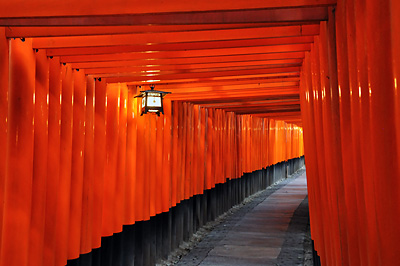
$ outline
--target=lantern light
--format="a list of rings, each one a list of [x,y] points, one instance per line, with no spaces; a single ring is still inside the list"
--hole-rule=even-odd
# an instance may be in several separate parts
[[[154,90],[155,86],[153,85],[149,87],[152,89],[150,90],[141,91],[137,96],[136,94],[135,98],[142,98],[141,109],[141,115],[149,113],[154,113],[158,115],[159,117],[160,113],[164,114],[163,109],[163,97],[167,94],[171,93],[172,92],[167,92]]]

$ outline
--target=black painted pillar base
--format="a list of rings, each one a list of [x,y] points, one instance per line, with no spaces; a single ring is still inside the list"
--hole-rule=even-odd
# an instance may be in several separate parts
[[[312,247],[313,261],[313,265],[316,266],[321,266],[321,262],[320,257],[314,247],[314,242],[312,239]]]
[[[196,231],[207,223],[214,220],[234,206],[240,203],[247,197],[262,190],[293,173],[304,165],[304,157],[297,158],[249,173],[245,173],[241,178],[229,180],[222,184],[218,184],[213,188],[205,191],[201,194],[182,201],[167,212],[159,214],[146,221],[139,221],[132,225],[123,225],[123,231],[112,236],[102,238],[101,247],[81,256],[77,259],[68,261],[68,266],[131,266],[135,265],[152,266],[164,259],[184,241],[188,241]],[[321,264],[313,264],[319,266]]]

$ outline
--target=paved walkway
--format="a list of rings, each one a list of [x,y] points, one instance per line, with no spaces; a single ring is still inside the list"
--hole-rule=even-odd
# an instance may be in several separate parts
[[[202,266],[217,265],[226,265],[233,266],[244,265],[248,266],[255,265],[303,265],[303,245],[307,229],[308,219],[308,210],[306,180],[305,170],[300,170],[294,176],[266,190],[258,195],[251,201],[235,212],[212,231],[185,256],[179,261],[178,265],[198,265]]]

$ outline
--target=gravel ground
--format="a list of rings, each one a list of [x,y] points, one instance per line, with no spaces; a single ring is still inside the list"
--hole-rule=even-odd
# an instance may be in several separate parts
[[[266,189],[255,194],[247,198],[240,204],[233,207],[227,212],[219,217],[214,221],[208,223],[196,232],[189,241],[181,244],[179,248],[170,254],[167,260],[161,261],[158,265],[162,266],[179,265],[198,265],[214,247],[218,242],[222,240],[238,221],[247,213],[277,190],[289,183],[299,176],[304,173],[305,169],[303,168],[287,178],[276,183]],[[306,197],[296,210],[289,226],[283,247],[281,253],[278,257],[278,265],[299,265],[312,266],[311,238],[309,234],[308,201]],[[286,263],[290,264],[281,264],[285,258],[289,258]]]
[[[308,224],[306,235],[305,233],[304,250],[304,266],[313,266],[312,246],[312,244],[310,232],[310,227]]]
[[[289,225],[281,251],[278,257],[278,261],[277,266],[301,265],[312,265],[311,237],[309,231],[309,220],[308,201],[308,197],[306,197],[295,211]],[[311,259],[311,264],[310,264],[310,257]]]

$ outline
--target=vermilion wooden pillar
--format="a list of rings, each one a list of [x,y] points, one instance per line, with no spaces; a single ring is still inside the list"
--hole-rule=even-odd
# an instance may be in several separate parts
[[[249,155],[248,151],[249,149],[248,130],[248,119],[247,115],[244,115],[243,114],[241,123],[242,122],[241,127],[242,125],[243,148],[242,152],[243,156],[243,169],[244,173],[248,173],[250,171],[249,168]]]
[[[232,133],[231,139],[232,137],[232,147],[234,154],[233,156],[234,160],[235,163],[232,162],[232,165],[233,177],[236,178],[239,176],[239,172],[238,167],[239,166],[237,162],[239,161],[238,158],[238,140],[237,136],[238,132],[238,129],[236,125],[236,115],[232,114],[231,123],[232,131],[231,135]]]
[[[177,157],[176,155],[177,161],[177,173],[176,177],[177,181],[177,187],[176,204],[180,203],[181,201],[184,197],[184,190],[185,186],[183,173],[182,168],[183,166],[184,168],[184,157],[183,138],[184,140],[183,134],[184,130],[183,132],[184,124],[183,126],[184,116],[184,107],[182,102],[178,102],[174,111],[176,111],[177,125],[178,129],[177,136]]]
[[[199,139],[198,144],[199,160],[198,169],[199,173],[198,184],[198,193],[203,193],[203,192],[206,188],[206,173],[205,173],[207,168],[206,163],[206,125],[207,121],[206,114],[206,109],[204,108],[200,108],[199,131]]]
[[[172,111],[172,102],[168,99],[164,99],[163,104],[164,112],[164,116],[162,120],[164,124],[163,154],[162,184],[161,184],[162,212],[167,212],[172,205],[172,179],[174,178],[172,175],[172,152],[173,154],[172,147],[173,136]]]
[[[222,118],[223,114],[221,109],[217,109],[215,113],[216,115],[217,122],[216,135],[218,145],[214,146],[216,147],[216,155],[215,155],[217,159],[217,174],[216,176],[218,180],[218,184],[225,182],[224,175],[224,159],[222,158],[222,154],[224,146],[224,143],[222,138],[224,129],[223,126],[223,122]]]
[[[213,124],[211,116],[212,110],[210,109],[206,109],[206,115],[205,113],[206,119],[206,154],[206,182],[205,187],[206,189],[210,189],[212,188],[214,183],[213,180],[213,168],[212,147],[213,144],[212,139],[212,130]],[[240,164],[240,162],[237,163]]]
[[[120,89],[117,83],[112,85],[107,85],[106,96],[107,115],[106,122],[106,158],[105,165],[104,188],[102,224],[102,236],[111,236],[114,232],[116,224],[115,201],[116,181],[118,158],[118,149],[119,127],[119,115],[120,109],[119,105],[120,97]]]
[[[224,159],[225,177],[228,178],[232,178],[231,174],[230,163],[231,159],[232,161],[232,153],[230,150],[231,145],[230,130],[230,112],[226,113],[225,111],[224,128],[224,138],[223,136],[224,142],[223,153],[222,158]]]
[[[250,115],[246,115],[245,118],[245,126],[246,132],[245,130],[246,136],[246,148],[245,152],[246,160],[246,172],[250,173],[253,169],[252,168],[252,162],[253,164],[252,157],[252,147],[251,143],[252,139],[251,138],[252,134],[251,130],[252,124],[252,120]],[[277,150],[274,151],[278,151],[278,148]]]
[[[264,128],[265,134],[265,144],[264,153],[266,154],[265,161],[265,167],[269,166],[270,164],[269,165],[270,158],[269,160],[270,155],[270,151],[269,146],[270,145],[269,140],[269,127],[270,119],[266,118],[265,119],[265,130]]]
[[[315,141],[316,143],[319,177],[326,177],[326,170],[325,149],[323,136],[322,107],[321,79],[320,56],[320,37],[314,37],[314,48],[312,52],[314,52],[311,57],[312,84],[313,88],[312,96],[314,103],[314,113],[316,137]],[[322,218],[324,226],[322,228],[324,236],[323,238],[325,241],[320,254],[322,263],[328,263],[332,264],[334,260],[333,247],[334,249],[333,241],[330,240],[333,239],[331,230],[332,222],[328,217],[331,212],[331,203],[330,205],[327,186],[325,178],[319,178],[320,199],[323,206],[321,210],[323,214]]]
[[[361,231],[360,241],[367,245],[364,250],[365,256],[361,255],[369,265],[380,265],[379,252],[380,243],[376,218],[376,209],[375,182],[379,182],[375,177],[373,171],[373,159],[371,135],[370,90],[368,83],[368,72],[366,31],[365,28],[367,18],[365,14],[366,1],[355,0],[354,5],[354,11],[356,31],[356,40],[355,44],[357,48],[356,52],[357,58],[357,73],[358,99],[353,106],[359,106],[360,135],[352,137],[355,139],[359,136],[360,142],[360,148],[359,152],[361,157],[361,170],[362,177],[358,175],[357,184],[361,185],[359,192],[365,194],[358,197],[360,213],[360,219],[368,221],[364,224],[364,230],[369,233],[364,235]],[[359,118],[355,117],[354,122]]]
[[[277,141],[277,121],[274,119],[270,119],[270,129],[269,127],[270,137],[269,141],[270,143],[270,148],[269,152],[271,155],[271,160],[270,164],[272,165],[276,163],[277,161],[276,153]]]
[[[157,205],[158,197],[160,196],[157,192],[156,184],[157,176],[156,167],[154,167],[156,160],[157,140],[156,136],[157,128],[156,116],[150,114],[146,116],[147,123],[149,124],[145,124],[149,127],[147,128],[148,136],[148,149],[147,164],[147,168],[148,174],[144,178],[147,180],[149,197],[148,199],[149,203],[149,213],[150,217],[155,216],[157,211]]]
[[[375,184],[376,207],[378,220],[377,221],[380,239],[381,265],[398,265],[398,246],[397,241],[400,237],[400,231],[395,229],[400,222],[400,217],[399,190],[400,186],[399,173],[398,163],[399,161],[399,152],[395,144],[396,134],[395,105],[396,89],[393,82],[393,76],[392,58],[390,14],[391,7],[389,1],[385,1],[369,0],[366,5],[366,15],[368,18],[366,24],[366,28],[368,59],[368,81],[371,97],[370,95],[371,103],[370,109],[371,119],[371,133],[374,177],[379,179]]]
[[[229,126],[230,117],[230,113],[223,112],[224,116],[223,120],[224,126],[223,124],[224,132],[224,137],[223,135],[224,144],[222,153],[222,157],[224,161],[224,176],[227,178],[231,178],[230,171],[229,162],[230,162],[232,158],[232,154],[229,150],[231,145],[230,141]],[[226,178],[224,181],[225,182]]]
[[[193,175],[193,166],[194,164],[193,159],[194,145],[193,141],[194,137],[194,106],[193,104],[189,104],[187,105],[188,109],[187,131],[186,146],[187,157],[186,166],[186,179],[188,182],[188,198],[192,197],[193,195],[194,190],[195,186],[195,178]]]
[[[283,144],[283,131],[282,129],[283,121],[276,121],[276,142],[276,147],[285,147],[281,144]],[[283,156],[283,152],[284,152],[282,148],[278,148],[274,151],[276,151],[276,155],[277,161],[276,161],[277,163],[281,162]]]
[[[352,215],[353,223],[358,223],[365,220],[365,217],[363,220],[363,209],[365,209],[362,190],[359,189],[359,184],[370,181],[364,177],[369,175],[362,166],[362,148],[367,152],[368,143],[366,147],[361,146],[360,140],[362,140],[368,132],[361,131],[360,124],[361,121],[367,121],[369,118],[369,112],[362,113],[360,118],[360,107],[361,89],[357,81],[357,53],[359,56],[359,51],[362,51],[362,45],[358,47],[357,42],[362,42],[356,39],[356,28],[355,17],[354,2],[348,2],[346,11],[347,19],[347,39],[348,55],[350,100],[351,112],[352,133],[353,165],[354,173],[353,178],[348,180],[349,190],[351,189],[356,192],[351,192],[356,198],[357,215]],[[358,237],[360,243],[362,240],[362,235],[359,233],[363,231],[363,225],[357,225]],[[360,264],[363,257],[362,253],[360,253]],[[361,245],[365,245],[365,241],[359,244]],[[368,198],[374,198],[370,194]],[[362,247],[358,250],[361,251]]]
[[[258,169],[262,169],[264,166],[263,160],[264,150],[263,148],[264,144],[264,130],[263,132],[264,124],[264,120],[263,118],[259,118],[258,121],[258,130],[259,152],[259,159]],[[289,145],[290,147],[290,143],[288,143]]]
[[[199,140],[200,118],[201,114],[200,113],[200,107],[197,105],[193,105],[192,110],[193,108],[193,115],[192,132],[193,130],[192,137],[192,169],[191,173],[193,184],[192,182],[193,190],[193,195],[199,194],[199,180],[200,178],[199,173],[199,169],[198,164],[201,162],[197,161],[200,159],[199,152]]]
[[[226,182],[227,174],[227,161],[229,157],[229,154],[228,156],[224,156],[227,150],[228,141],[227,137],[227,125],[226,127],[227,119],[227,113],[222,110],[221,111],[221,127],[220,138],[221,142],[220,149],[220,159],[222,164],[221,173],[222,179],[221,177],[221,182]]]
[[[165,114],[159,116],[153,115],[156,121],[154,126],[156,130],[155,133],[156,137],[155,142],[155,146],[156,148],[153,155],[152,154],[153,160],[157,166],[155,170],[155,179],[154,186],[155,184],[156,206],[156,214],[162,213],[163,205],[163,197],[162,191],[164,188],[162,187],[164,176],[164,169],[166,173],[168,170],[167,165],[163,165],[164,143],[164,118]]]
[[[243,117],[242,115],[238,115],[236,118],[237,134],[237,138],[238,156],[238,166],[239,176],[243,176],[242,175],[244,171],[243,164],[244,157],[242,156],[243,154],[243,137],[242,118]]]
[[[93,215],[93,210],[97,202],[93,201],[94,190],[97,180],[94,175],[94,136],[95,104],[95,83],[94,78],[90,76],[86,76],[86,97],[85,130],[84,163],[83,182],[82,205],[81,233],[80,250],[80,254],[85,254],[90,252],[92,248],[92,237]]]
[[[360,265],[360,255],[361,245],[365,245],[365,240],[362,244],[359,240],[360,236],[358,232],[362,225],[358,222],[362,221],[358,217],[357,197],[355,191],[355,173],[353,165],[353,142],[352,135],[350,89],[349,84],[349,70],[347,46],[346,7],[346,2],[342,1],[338,3],[336,14],[336,35],[338,74],[338,91],[340,99],[340,123],[341,135],[342,159],[344,186],[344,197],[346,201],[347,220],[345,224],[347,229],[347,243],[349,255],[349,265]]]
[[[57,214],[59,186],[60,166],[60,135],[61,113],[61,68],[59,58],[55,57],[49,61],[49,91],[48,142],[48,154],[47,175],[52,178],[47,178],[46,187],[45,227],[44,236],[44,242],[43,265],[54,265],[55,261],[56,241],[57,236],[56,232],[57,224]]]
[[[233,113],[232,112],[230,124],[231,130],[230,129],[231,139],[231,144],[232,146],[230,147],[232,154],[233,161],[232,161],[230,166],[231,168],[232,174],[232,178],[236,179],[238,176],[238,164],[237,166],[238,158],[237,139],[236,115]]]
[[[173,125],[174,123],[173,132],[173,149],[172,149],[174,161],[173,166],[172,179],[173,184],[176,188],[176,193],[174,197],[175,199],[175,204],[178,204],[180,201],[182,193],[182,185],[183,187],[182,178],[182,174],[181,170],[182,164],[182,143],[181,141],[183,129],[181,122],[182,122],[183,111],[183,107],[181,102],[174,101],[173,104]],[[174,170],[175,167],[175,172]]]
[[[396,110],[397,140],[398,145],[397,149],[400,150],[400,127],[399,129],[400,123],[400,95],[399,91],[400,87],[400,52],[397,48],[400,44],[400,38],[399,34],[400,30],[400,18],[398,15],[400,11],[400,2],[393,0],[390,1],[391,7],[391,27],[392,49],[392,53],[393,75],[393,86],[395,89],[395,93],[396,99],[395,106]]]
[[[313,219],[313,203],[315,212],[316,213],[322,202],[317,200],[321,196],[317,193],[320,192],[319,186],[318,173],[317,152],[315,138],[316,140],[315,131],[314,104],[313,89],[311,65],[311,54],[306,52],[303,67],[302,66],[300,89],[302,98],[300,98],[302,102],[302,116],[304,128],[309,133],[305,133],[305,140],[304,144],[306,149],[310,150],[309,154],[312,155],[305,158],[306,162],[310,161],[311,169],[307,168],[307,173],[310,177],[306,180],[312,185],[308,185],[309,193],[310,194],[314,191],[316,201],[312,202],[312,195],[310,195],[310,227],[311,230],[315,248],[321,253],[323,238],[322,227],[318,226],[320,223],[321,216],[316,216]],[[314,45],[311,46],[311,52],[315,52]]]
[[[275,121],[274,119],[270,119],[269,122],[269,143],[268,153],[269,161],[269,165],[271,165],[275,164],[275,126]]]
[[[47,180],[47,167],[48,163],[47,159],[48,147],[48,115],[49,93],[49,64],[48,59],[44,50],[40,50],[35,53],[36,63],[35,98],[34,136],[33,178],[32,190],[31,229],[29,237],[30,245],[28,258],[30,265],[42,265],[45,223],[46,192]]]
[[[238,175],[241,176],[243,172],[242,162],[242,158],[244,158],[240,155],[242,155],[242,135],[241,120],[241,116],[237,115],[236,118],[235,125],[237,129],[236,133],[237,133],[236,139],[237,145],[237,167]]]
[[[340,125],[340,97],[338,89],[337,57],[336,38],[336,26],[335,15],[336,9],[330,7],[328,10],[327,35],[328,45],[328,57],[329,79],[329,94],[331,119],[332,119],[330,127],[331,138],[332,147],[332,165],[334,176],[333,174],[334,191],[337,203],[337,209],[340,237],[340,241],[341,259],[342,265],[349,265],[348,243],[347,234],[347,228],[340,225],[346,225],[347,217],[347,213],[344,189],[342,158],[341,132]]]
[[[171,125],[172,127],[171,132],[172,136],[170,137],[172,138],[171,143],[171,175],[171,205],[172,207],[176,206],[177,201],[178,187],[178,153],[175,151],[178,151],[178,135],[179,129],[178,122],[179,118],[178,113],[178,103],[176,102],[171,102],[171,120],[172,118]]]
[[[181,161],[179,169],[180,171],[180,179],[179,183],[181,188],[179,202],[183,200],[188,198],[189,186],[189,181],[187,177],[186,176],[186,166],[188,158],[187,157],[187,144],[186,146],[187,138],[187,130],[188,116],[188,112],[187,103],[181,103],[180,108],[179,106],[180,112],[180,132],[179,139],[178,143],[180,144],[181,153],[181,157],[180,159]]]
[[[120,94],[118,102],[119,112],[118,151],[116,175],[116,184],[114,208],[115,212],[114,232],[121,232],[122,230],[123,221],[125,216],[125,205],[126,197],[125,193],[126,173],[126,158],[127,144],[126,146],[127,138],[127,118],[128,92],[128,88],[126,84],[120,84],[119,87]]]
[[[137,157],[136,164],[136,185],[134,194],[135,196],[135,213],[136,221],[142,221],[145,219],[144,214],[144,190],[145,182],[144,184],[145,168],[145,145],[144,141],[145,141],[144,137],[145,131],[144,132],[145,117],[139,115],[139,106],[136,106],[137,110],[138,110],[137,115],[138,113],[137,120],[137,144],[135,152],[137,154],[136,159]],[[138,100],[138,105],[142,104]]]
[[[186,199],[190,198],[193,194],[194,186],[194,181],[192,177],[193,167],[193,137],[194,111],[193,104],[189,103],[187,105],[187,111],[186,134],[186,140],[184,145],[186,145],[186,155],[185,176],[185,180],[187,187],[188,191],[187,189],[185,200]]]
[[[242,167],[243,174],[248,172],[248,157],[247,148],[248,144],[247,137],[247,127],[246,122],[247,124],[247,119],[246,115],[241,115],[240,125],[241,127],[241,133],[242,157],[242,163],[243,169]]]
[[[56,227],[57,227],[56,233],[57,237],[56,244],[56,265],[62,265],[66,263],[68,254],[69,225],[70,207],[71,172],[72,148],[72,136],[73,114],[73,92],[74,94],[73,85],[73,77],[70,65],[62,65],[61,79],[62,81],[61,112],[60,145],[60,168],[58,201],[56,221],[57,221]]]
[[[396,122],[397,144],[397,151],[400,152],[400,90],[400,52],[398,48],[400,44],[400,16],[398,15],[400,12],[400,5],[399,1],[392,0],[390,1],[391,7],[391,24],[392,52],[392,56],[393,78],[392,83],[393,83],[395,102]],[[399,163],[398,165],[399,169],[400,167]]]
[[[332,247],[331,251],[333,252],[329,265],[338,265],[335,263],[340,261],[342,256],[341,250],[338,214],[338,210],[334,180],[336,177],[335,170],[333,164],[334,157],[333,156],[333,145],[340,145],[340,143],[332,143],[333,139],[331,130],[332,120],[330,92],[330,80],[328,52],[328,35],[326,22],[321,22],[319,50],[320,72],[321,77],[320,98],[320,107],[322,128],[321,135],[323,139],[323,144],[325,167],[325,178],[322,178],[325,185],[326,197],[326,201],[329,205],[330,219],[330,226],[329,230]]]
[[[95,80],[95,95],[94,102],[95,106],[94,115],[94,166],[95,164],[94,171],[95,181],[93,185],[93,199],[94,205],[93,205],[92,228],[92,248],[99,248],[101,244],[102,228],[102,218],[104,194],[104,185],[106,154],[106,119],[107,115],[106,110],[107,110],[106,101],[106,83],[103,81]]]
[[[225,181],[225,174],[224,169],[225,171],[223,154],[224,144],[224,138],[223,140],[224,134],[224,122],[223,113],[221,109],[217,109],[217,117],[218,121],[217,134],[218,143],[217,150],[218,161],[219,163],[217,168],[218,170],[218,176],[219,182],[217,183],[224,183]]]
[[[150,168],[153,167],[151,163],[152,158],[151,157],[152,134],[151,133],[151,117],[148,115],[143,115],[144,119],[144,149],[139,151],[142,155],[144,159],[144,175],[137,177],[143,179],[143,198],[144,196],[143,203],[144,203],[143,210],[144,220],[149,220],[152,214],[151,213],[152,209],[151,208],[151,188],[152,190],[151,183],[153,176]]]
[[[0,90],[0,146],[4,148],[2,153],[0,153],[0,218],[0,253],[1,255],[2,239],[2,233],[4,200],[6,171],[7,140],[8,102],[8,88],[9,66],[9,41],[5,37],[5,30],[3,27],[0,31],[0,85],[1,83]]]
[[[232,137],[231,135],[232,141],[232,148],[234,153],[233,157],[234,159],[234,163],[232,165],[233,176],[234,178],[238,178],[239,174],[238,165],[239,167],[238,160],[238,151],[239,153],[237,146],[238,148],[238,140],[237,136],[238,132],[238,128],[236,125],[236,115],[232,114],[231,126],[232,128]]]
[[[128,88],[127,117],[127,132],[126,130],[127,138],[126,143],[127,147],[126,152],[126,175],[125,198],[125,215],[124,224],[134,224],[136,219],[135,214],[135,209],[136,205],[135,201],[136,187],[136,172],[137,150],[137,118],[138,114],[137,109],[137,98],[134,98],[136,94],[136,87],[130,85]]]
[[[285,149],[286,155],[287,157],[284,159],[289,158],[290,154],[291,156],[292,148],[290,144],[292,143],[292,139],[293,131],[291,126],[292,126],[291,124],[287,124],[286,129],[287,127],[286,138],[286,151]]]
[[[7,163],[6,176],[4,186],[5,193],[4,194],[3,227],[0,260],[0,265],[28,265],[28,260],[29,237],[30,231],[32,189],[33,157],[34,121],[35,105],[34,101],[35,85],[35,57],[32,48],[30,39],[26,39],[24,43],[19,39],[14,40],[10,40],[9,61],[9,73],[8,114]]]
[[[281,147],[285,147],[286,145],[286,123],[283,121],[281,121],[280,124],[280,145]],[[280,162],[285,160],[286,154],[286,149],[279,149],[280,153]]]
[[[322,216],[317,214],[321,211],[321,195],[320,197],[321,190],[319,187],[319,178],[317,154],[316,144],[315,141],[316,137],[314,113],[314,107],[313,90],[311,72],[311,64],[310,53],[306,53],[302,69],[300,86],[301,106],[302,106],[301,111],[304,128],[304,132],[305,136],[304,141],[305,151],[307,152],[307,156],[305,159],[308,166],[307,169],[307,178],[310,209],[310,227],[312,236],[317,250],[320,254],[324,252],[324,237],[322,225]]]
[[[219,177],[220,179],[219,172],[219,167],[218,169],[219,161],[218,150],[219,146],[218,129],[219,125],[217,117],[218,117],[218,111],[217,109],[213,109],[212,114],[213,125],[212,134],[212,148],[213,152],[212,153],[213,163],[213,167],[214,185],[219,183]]]
[[[250,145],[251,147],[249,151],[251,166],[251,171],[254,171],[257,167],[258,155],[257,136],[256,127],[257,129],[257,120],[251,117],[250,121],[251,121],[250,127],[249,129],[250,135],[249,142],[250,140]],[[279,149],[280,151],[283,149]]]
[[[85,140],[86,92],[86,80],[83,71],[73,70],[74,85],[73,108],[73,124],[72,147],[72,157],[70,182],[71,186],[70,201],[70,207],[68,249],[68,259],[74,259],[79,257],[80,251],[81,229],[82,207],[83,185],[84,161]]]
[[[182,168],[184,164],[184,159],[182,158],[183,154],[183,146],[182,148],[183,143],[182,138],[183,140],[183,119],[184,111],[182,102],[176,102],[175,106],[174,111],[176,114],[174,112],[174,124],[176,119],[176,126],[177,124],[176,133],[176,143],[176,148],[175,157],[177,158],[176,167],[176,178],[175,176],[176,182],[177,191],[176,198],[176,204],[178,204],[184,196],[184,181],[182,173]]]

